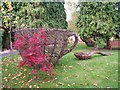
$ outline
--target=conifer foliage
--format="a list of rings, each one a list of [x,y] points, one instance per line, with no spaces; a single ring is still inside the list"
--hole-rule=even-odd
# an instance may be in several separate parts
[[[116,31],[119,27],[120,29],[120,16],[119,12],[115,9],[116,5],[116,3],[114,2],[83,2],[79,4],[80,6],[79,14],[78,17],[77,26],[79,29],[79,34],[82,39],[86,39],[91,38],[92,40],[92,41],[96,42],[97,45],[101,43],[102,44],[106,44],[109,38],[114,37],[116,35]]]

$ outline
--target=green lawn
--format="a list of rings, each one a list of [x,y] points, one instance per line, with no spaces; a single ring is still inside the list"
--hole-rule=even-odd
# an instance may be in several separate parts
[[[21,59],[20,56],[16,55],[9,56],[2,59],[3,64],[2,65],[2,74],[3,86],[6,88],[20,88],[24,87],[25,88],[118,88],[118,50],[109,50],[107,51],[113,53],[113,55],[109,56],[94,55],[91,59],[87,60],[79,60],[74,56],[74,52],[81,51],[85,52],[91,50],[91,48],[83,44],[78,44],[76,48],[70,53],[64,56],[55,67],[54,70],[54,76],[48,76],[43,73],[39,73],[38,75],[38,79],[36,80],[32,80],[31,82],[32,74],[31,76],[31,71],[28,67],[24,66],[22,69],[18,69],[17,66],[20,59]],[[105,52],[108,50],[104,50]]]

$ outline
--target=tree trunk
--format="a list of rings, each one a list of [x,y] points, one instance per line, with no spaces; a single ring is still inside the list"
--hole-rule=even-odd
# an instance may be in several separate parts
[[[6,49],[10,49],[10,33],[7,32],[9,31],[5,31],[3,32],[2,41],[2,50]]]

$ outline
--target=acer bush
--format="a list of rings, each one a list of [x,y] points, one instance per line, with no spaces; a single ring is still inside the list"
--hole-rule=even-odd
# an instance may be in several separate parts
[[[47,54],[43,53],[43,50],[44,48],[47,44],[47,37],[44,32],[46,31],[42,29],[40,30],[39,30],[35,32],[34,31],[32,35],[29,34],[31,33],[21,34],[15,34],[15,37],[16,41],[14,43],[15,50],[16,49],[18,50],[20,54],[23,59],[24,60],[20,62],[18,66],[20,68],[24,65],[25,65],[31,68],[32,70],[32,74],[37,74],[39,69],[40,71],[44,72],[48,72],[51,73],[53,68],[53,66],[50,62],[50,56]]]

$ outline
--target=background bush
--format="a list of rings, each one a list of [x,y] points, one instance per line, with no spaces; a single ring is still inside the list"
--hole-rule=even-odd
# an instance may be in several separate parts
[[[80,10],[79,11],[78,20],[76,24],[79,30],[79,34],[82,39],[86,39],[91,38],[91,40],[95,42],[97,45],[101,44],[105,45],[108,42],[109,38],[114,37],[116,35],[116,31],[119,27],[120,29],[120,15],[119,11],[115,9],[116,5],[116,3],[114,2],[81,2],[83,3],[79,3]]]
[[[8,48],[10,48],[11,37],[13,42],[14,38],[14,36],[13,38],[14,33],[9,31],[12,30],[15,28],[39,28],[37,27],[46,28],[62,28],[66,29],[67,28],[66,15],[64,8],[64,2],[2,2],[1,6],[2,16],[2,25],[1,23],[0,28],[4,30],[2,43],[3,49],[6,48],[10,49]],[[12,33],[12,37],[10,36]]]

